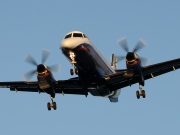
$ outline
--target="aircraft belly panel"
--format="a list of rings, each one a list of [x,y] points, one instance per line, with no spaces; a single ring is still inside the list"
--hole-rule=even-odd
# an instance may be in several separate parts
[[[84,66],[85,67],[93,65],[94,66],[101,68],[104,72],[105,76],[106,75],[114,73],[112,71],[100,56],[92,46],[88,44],[84,43],[85,44],[82,44],[78,46],[74,49],[72,49],[76,52],[77,56],[76,58],[77,62],[77,66],[78,65],[82,67]]]

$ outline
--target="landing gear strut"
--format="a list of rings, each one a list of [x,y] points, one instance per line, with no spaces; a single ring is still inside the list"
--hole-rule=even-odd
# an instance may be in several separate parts
[[[144,99],[146,96],[145,90],[142,90],[142,87],[144,86],[140,85],[139,86],[140,91],[136,91],[136,95],[137,99],[141,99],[140,98],[141,95]]]
[[[74,72],[77,76],[78,72],[78,69],[74,67],[76,66],[73,64],[76,64],[75,58],[75,54],[72,52],[70,52],[70,56],[69,56],[71,59],[71,64],[73,65],[73,69],[70,69],[70,74],[73,75],[74,75]]]
[[[48,110],[50,111],[52,107],[55,111],[57,109],[56,102],[53,102],[53,97],[51,97],[51,99],[52,103],[48,102],[47,105]]]

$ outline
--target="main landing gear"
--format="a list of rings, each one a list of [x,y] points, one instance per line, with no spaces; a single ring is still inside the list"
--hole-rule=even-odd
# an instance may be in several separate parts
[[[144,99],[146,96],[145,90],[142,90],[142,87],[144,86],[140,85],[139,86],[140,91],[136,91],[136,95],[137,99],[141,99],[140,98],[141,95]]]
[[[72,69],[70,69],[70,74],[73,75],[74,75],[74,72],[77,76],[78,72],[78,69],[76,68]],[[74,68],[74,65],[73,66]]]
[[[56,102],[53,102],[53,97],[51,97],[51,99],[52,103],[48,102],[47,105],[48,110],[50,111],[52,107],[55,111],[57,109]]]
[[[69,56],[71,59],[71,64],[73,65],[73,69],[70,69],[70,74],[73,75],[74,75],[74,72],[77,76],[78,72],[78,69],[74,67],[76,66],[73,64],[76,64],[75,58],[75,54],[72,52],[70,52],[70,56]]]

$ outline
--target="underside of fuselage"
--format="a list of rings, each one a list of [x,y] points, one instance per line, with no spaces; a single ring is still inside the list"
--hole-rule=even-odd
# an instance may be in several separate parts
[[[112,68],[111,70],[108,66],[102,59],[98,54],[94,48],[90,45],[85,43],[83,43],[74,48],[75,49],[62,48],[62,51],[67,58],[71,61],[70,55],[69,54],[73,52],[75,56],[75,59],[76,63],[74,64],[75,66],[78,70],[78,75],[80,82],[86,84],[87,86],[92,83],[97,85],[97,89],[99,90],[93,90],[89,91],[92,95],[97,96],[106,96],[112,93],[111,92],[106,86],[105,81],[105,75],[108,75],[113,73]]]

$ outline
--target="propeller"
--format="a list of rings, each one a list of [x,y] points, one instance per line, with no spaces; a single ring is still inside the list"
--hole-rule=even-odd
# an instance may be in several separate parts
[[[42,61],[41,59],[42,64],[38,64],[34,58],[30,55],[27,55],[24,60],[25,61],[30,64],[37,67],[36,68],[36,69],[30,71],[25,74],[24,75],[25,80],[28,80],[33,77],[34,74],[35,76],[36,72],[43,72],[45,70],[45,66],[44,64],[48,58],[51,52],[51,51],[47,49],[43,49],[42,54]],[[54,72],[59,72],[60,66],[59,64],[55,64],[57,65],[47,66]]]
[[[118,41],[119,45],[123,48],[121,49],[125,49],[123,50],[126,51],[128,54],[129,50],[126,39],[124,36],[123,38],[122,38]]]
[[[54,64],[56,65],[47,66],[54,72],[58,72],[56,73],[60,72],[60,65],[59,64]]]
[[[141,38],[135,46],[132,52],[129,52],[129,50],[126,39],[124,36],[123,38],[121,38],[118,42],[120,46],[121,48],[122,46],[122,49],[128,54],[125,56],[117,56],[118,62],[121,61],[126,58],[126,59],[130,61],[136,58],[135,57],[136,52],[137,52],[145,46],[146,46],[145,40],[144,42]],[[146,65],[148,60],[147,58],[140,57],[141,61],[143,65]]]
[[[135,53],[141,49],[148,44],[144,43],[146,42],[141,39],[139,39],[138,43],[136,45],[133,50],[134,54]]]
[[[51,52],[51,51],[47,49],[43,49],[42,54],[42,64],[44,64],[49,56]]]

